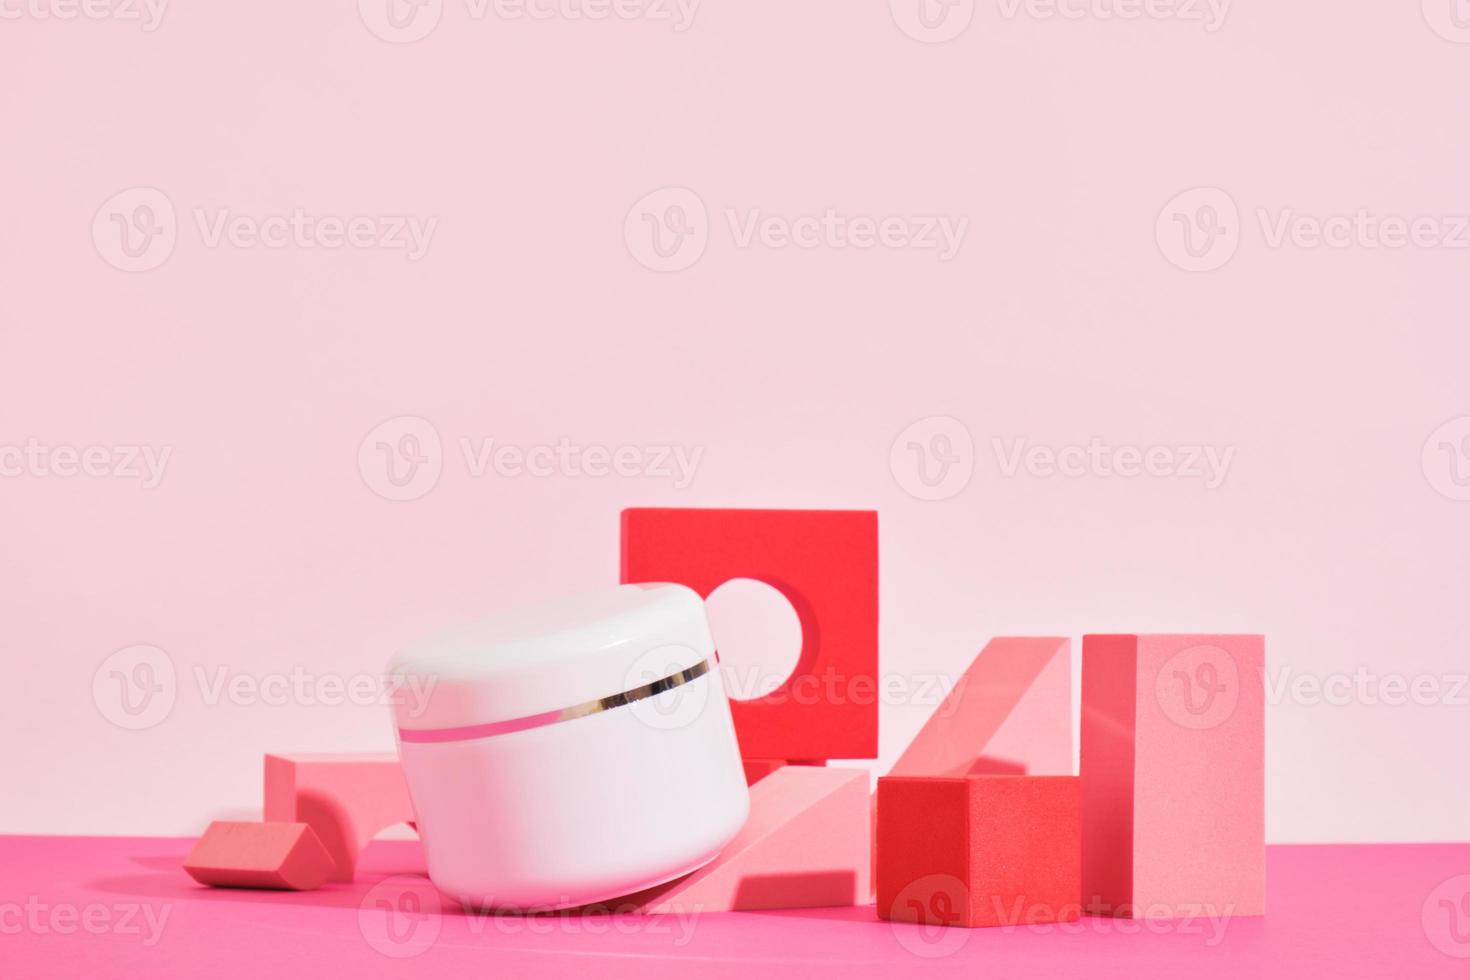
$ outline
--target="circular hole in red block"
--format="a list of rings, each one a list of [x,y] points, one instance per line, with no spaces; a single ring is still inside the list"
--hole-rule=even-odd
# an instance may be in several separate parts
[[[726,693],[734,700],[751,701],[771,693],[787,681],[797,668],[802,653],[803,637],[801,624],[796,609],[782,592],[769,584],[748,578],[735,578],[725,582],[712,591],[706,601],[711,629],[719,655]]]

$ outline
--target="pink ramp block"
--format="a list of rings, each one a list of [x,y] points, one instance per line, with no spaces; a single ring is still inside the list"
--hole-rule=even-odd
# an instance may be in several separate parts
[[[1056,637],[996,637],[987,644],[888,773],[894,776],[961,776],[974,773],[995,774],[1071,775],[1072,769],[1071,682],[1070,639]]]
[[[395,754],[269,754],[265,757],[264,818],[268,821],[304,822],[310,825],[333,858],[334,868],[329,881],[351,881],[361,848],[380,831],[395,824],[414,821],[415,817],[399,761]]]
[[[741,831],[711,864],[677,880],[607,904],[616,910],[632,905],[647,913],[686,913],[854,905],[870,896],[870,841],[868,776],[866,770],[786,765],[769,774],[750,787],[751,814]]]
[[[742,759],[747,786],[751,785],[787,764],[784,760],[758,760]]]
[[[310,826],[304,823],[215,821],[211,823],[184,862],[185,871],[200,883],[212,886],[308,890],[320,887],[335,867],[332,858]]]
[[[807,761],[803,760],[747,759],[742,759],[747,786],[752,784],[780,768],[787,765],[826,766],[826,760]]]
[[[1083,902],[1089,912],[1145,918],[1197,915],[1258,915],[1264,912],[1264,637],[1257,635],[1093,635],[1084,637],[1081,767],[1083,806]]]

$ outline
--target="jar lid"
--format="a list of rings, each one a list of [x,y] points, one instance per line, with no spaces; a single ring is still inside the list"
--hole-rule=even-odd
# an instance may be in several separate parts
[[[531,727],[600,702],[616,706],[618,699],[669,677],[692,679],[707,670],[714,651],[703,602],[695,591],[678,584],[652,583],[623,585],[501,613],[409,644],[391,658],[388,669],[400,737],[408,741],[447,741]]]

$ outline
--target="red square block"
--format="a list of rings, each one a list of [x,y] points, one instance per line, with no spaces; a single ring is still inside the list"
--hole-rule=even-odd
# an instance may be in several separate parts
[[[1260,635],[1085,635],[1082,692],[1081,771],[1083,794],[1083,896],[1088,913],[1143,918],[1158,918],[1263,914],[1265,899],[1264,786],[1264,638]]]
[[[868,511],[725,510],[713,509],[626,509],[622,514],[621,582],[671,582],[686,585],[706,598],[719,586],[736,577],[758,580],[778,589],[795,608],[802,630],[802,649],[793,675],[768,695],[749,701],[733,701],[731,707],[743,758],[810,760],[876,758],[878,745],[878,595],[877,514]]]
[[[928,925],[995,926],[1074,921],[1081,914],[1080,789],[1077,776],[971,776],[951,777],[883,777],[878,780],[877,908],[880,918]]]

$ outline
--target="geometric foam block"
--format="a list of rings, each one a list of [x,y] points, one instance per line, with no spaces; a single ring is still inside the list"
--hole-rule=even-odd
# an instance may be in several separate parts
[[[997,637],[988,642],[888,773],[895,776],[990,774],[1070,775],[1073,771],[1070,639],[1060,637]]]
[[[1069,775],[1073,773],[1071,640],[1063,637],[995,637],[988,642],[888,772],[890,776],[1033,775]]]
[[[264,819],[268,821],[302,822],[310,825],[334,861],[330,881],[351,882],[359,854],[367,842],[388,826],[416,820],[405,779],[396,753],[367,754],[318,754],[266,755],[264,769]]]
[[[782,760],[771,760],[743,759],[743,765],[747,786],[751,785],[787,764]]]
[[[764,697],[730,703],[742,758],[811,760],[876,758],[878,746],[878,594],[877,513],[870,511],[672,509],[632,509],[621,512],[621,582],[671,582],[683,584],[705,597],[728,580],[742,577],[761,581],[779,590],[795,609],[802,629],[802,647],[796,668],[787,680]]]
[[[742,829],[711,863],[682,878],[606,904],[617,911],[632,906],[645,913],[683,913],[854,905],[870,895],[870,843],[868,774],[865,770],[785,765],[750,786],[750,815]]]
[[[825,761],[789,760],[755,759],[742,759],[746,781],[748,786],[785,765],[802,765],[825,766]]]
[[[1264,638],[1259,635],[1094,635],[1084,637],[1081,772],[1083,799],[1083,896],[1089,913],[1162,919],[1197,914],[1260,915],[1265,905],[1264,792]]]
[[[878,836],[877,912],[881,918],[927,925],[991,926],[1075,921],[1081,914],[1080,793],[1077,776],[995,776],[981,775],[950,777],[881,777],[878,786],[879,831]]]
[[[196,881],[209,886],[308,890],[320,887],[334,869],[333,860],[311,827],[303,823],[214,821],[210,824],[184,862],[184,868]]]

